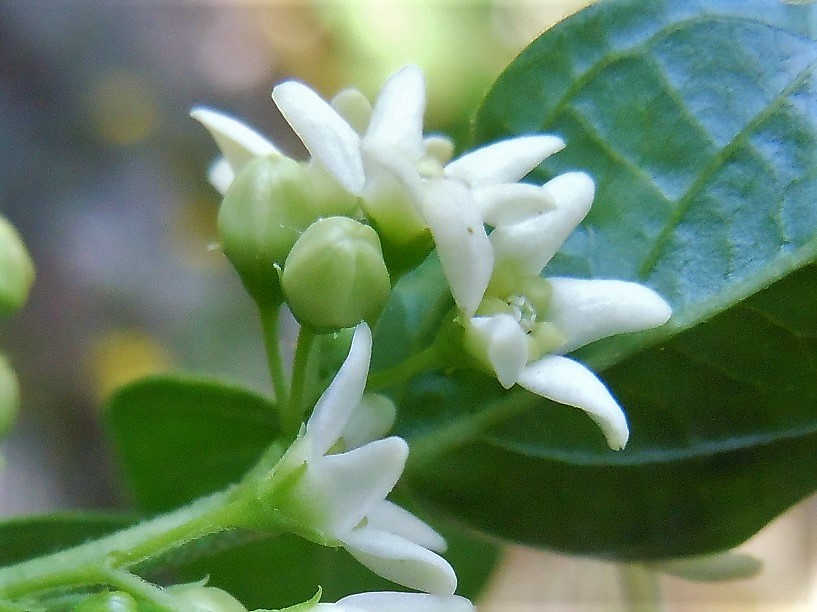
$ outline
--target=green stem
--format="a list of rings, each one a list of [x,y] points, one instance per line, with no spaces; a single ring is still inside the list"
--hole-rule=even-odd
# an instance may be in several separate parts
[[[75,587],[111,583],[109,579],[117,571],[141,565],[168,552],[203,536],[239,527],[250,522],[255,513],[253,489],[239,486],[198,500],[173,512],[155,518],[97,540],[0,569],[0,599],[13,600],[31,594],[63,587]]]
[[[313,329],[306,325],[302,325],[299,332],[293,363],[289,405],[286,413],[282,415],[282,424],[284,432],[292,435],[296,434],[300,428],[306,408],[304,404],[306,385],[310,378],[310,354],[317,335]]]
[[[664,608],[658,573],[641,564],[621,564],[619,568],[620,580],[626,609],[632,612],[661,612]]]
[[[437,368],[442,364],[441,356],[436,346],[432,345],[412,355],[398,365],[372,373],[368,377],[366,389],[368,391],[390,387],[406,381],[425,371]]]
[[[283,370],[279,334],[279,323],[280,305],[268,306],[261,305],[259,308],[265,349],[268,363],[268,367],[276,399],[280,411],[285,412],[289,400],[287,385]]]

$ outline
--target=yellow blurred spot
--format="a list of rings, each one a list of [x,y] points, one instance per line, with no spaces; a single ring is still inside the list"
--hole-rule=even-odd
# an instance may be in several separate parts
[[[91,90],[90,95],[91,112],[102,138],[114,144],[125,146],[137,144],[150,136],[155,130],[160,119],[154,96],[149,87],[138,75],[124,72],[115,72],[104,75]]]
[[[106,398],[120,386],[146,376],[169,370],[172,365],[172,359],[162,346],[144,333],[136,330],[119,330],[107,333],[96,341],[92,348],[89,364],[94,394],[100,402]]]

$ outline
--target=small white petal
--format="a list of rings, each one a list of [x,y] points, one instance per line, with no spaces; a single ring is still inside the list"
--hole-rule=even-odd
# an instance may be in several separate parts
[[[280,154],[279,150],[266,138],[242,122],[228,115],[205,108],[195,108],[189,115],[202,124],[210,132],[234,173],[238,173],[248,162],[257,157]]]
[[[372,393],[365,393],[361,399],[357,407],[352,413],[348,422],[341,433],[347,449],[356,448],[374,440],[381,438],[392,428],[396,415],[396,409],[392,400],[383,395]]]
[[[356,327],[349,352],[337,374],[316,404],[306,426],[306,434],[309,438],[312,455],[317,456],[323,455],[337,442],[350,419],[352,413],[361,400],[365,386],[370,362],[372,338],[370,329],[366,323],[361,323]]]
[[[426,155],[429,155],[438,161],[442,165],[446,164],[452,156],[454,151],[454,143],[450,138],[439,135],[433,135],[423,138],[423,145]]]
[[[554,401],[584,410],[601,428],[609,446],[614,450],[620,450],[625,446],[629,436],[629,432],[626,418],[621,408],[604,385],[593,372],[580,363],[561,356],[549,355],[525,367],[518,380],[518,384],[531,392]]]
[[[316,529],[339,539],[348,531],[355,527],[392,489],[402,474],[408,454],[408,444],[400,437],[391,437],[369,443],[364,446],[345,453],[324,456],[307,462],[307,469],[294,486],[292,495],[307,508],[304,512],[313,514],[305,517]]]
[[[273,91],[272,97],[286,119],[314,158],[318,160],[343,187],[358,196],[365,182],[363,165],[359,150],[360,138],[351,126],[325,101],[316,92],[299,82],[289,81],[276,86]]]
[[[513,224],[537,217],[555,208],[555,203],[549,192],[545,190],[540,186],[522,183],[504,183],[473,189],[474,200],[482,215],[485,222],[490,226],[495,227],[506,224]]]
[[[438,595],[452,595],[456,588],[457,580],[454,570],[447,561],[435,553],[407,539],[385,531],[366,526],[355,529],[343,536],[342,540],[349,553],[362,564],[380,576],[406,587]]]
[[[444,538],[431,527],[412,513],[385,499],[372,508],[367,515],[368,526],[393,533],[431,550],[440,553],[445,552],[447,546]]]
[[[640,284],[615,280],[596,280],[565,278],[547,278],[554,290],[546,316],[547,320],[557,325],[567,338],[565,345],[559,347],[559,351],[566,353],[591,342],[612,335],[649,329],[665,324],[671,315],[671,308],[656,292]]]
[[[410,65],[403,68],[388,79],[378,95],[364,140],[396,148],[413,160],[419,159],[424,152],[422,136],[425,105],[425,83],[422,71],[416,66]]]
[[[527,362],[529,352],[526,334],[517,321],[510,314],[498,314],[491,316],[479,316],[471,318],[466,331],[467,341],[477,355],[482,354],[497,375],[497,379],[504,388],[509,388],[516,383]]]
[[[208,171],[208,179],[213,186],[221,195],[225,194],[235,177],[235,173],[226,158],[222,157],[216,160],[210,167]]]
[[[490,236],[497,262],[507,262],[527,274],[538,275],[543,269],[586,215],[591,206],[594,193],[594,185],[592,179],[583,172],[571,172],[557,176],[542,187],[552,198],[555,203],[555,208],[539,216],[515,224],[499,226]]]
[[[347,88],[338,93],[330,102],[333,109],[361,136],[365,133],[371,119],[372,109],[371,105],[366,97],[359,90],[352,88]]]
[[[474,605],[468,600],[462,597],[454,595],[448,596],[419,593],[391,592],[368,592],[344,597],[335,604],[329,604],[341,609],[336,612],[476,612]]]
[[[422,202],[422,215],[431,231],[443,270],[456,303],[464,312],[466,316],[472,316],[482,299],[491,276],[494,261],[492,248],[481,219],[466,186],[456,180],[439,179],[431,182]]]
[[[562,139],[551,135],[535,135],[518,137],[498,142],[475,150],[453,161],[445,167],[446,176],[462,180],[474,188],[496,183],[512,183],[518,181],[548,157],[564,148],[565,144]]]

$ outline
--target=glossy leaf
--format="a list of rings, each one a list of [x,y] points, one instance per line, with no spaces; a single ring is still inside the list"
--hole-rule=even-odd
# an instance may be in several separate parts
[[[627,450],[615,453],[607,449],[599,432],[581,412],[515,392],[523,408],[475,439],[464,430],[505,410],[496,389],[473,405],[456,390],[441,394],[420,380],[402,404],[417,415],[459,407],[444,439],[419,430],[413,437],[413,449],[447,444],[458,449],[438,461],[414,464],[415,487],[438,506],[480,528],[517,541],[579,553],[630,559],[644,559],[708,553],[737,545],[793,503],[817,490],[817,267],[817,191],[817,6],[758,0],[680,1],[615,0],[596,4],[543,34],[504,72],[487,97],[475,120],[478,144],[520,134],[548,132],[563,136],[569,145],[530,177],[539,182],[566,170],[584,169],[596,178],[597,194],[591,213],[543,274],[640,281],[659,291],[675,308],[672,322],[659,330],[596,342],[575,355],[600,373],[629,414],[632,437]],[[415,424],[409,416],[402,422],[408,436]]]
[[[277,415],[271,401],[250,391],[209,381],[175,377],[150,377],[124,387],[111,397],[107,408],[106,415],[125,482],[134,495],[141,510],[151,513],[167,511],[203,495],[219,490],[240,479],[278,435]]]

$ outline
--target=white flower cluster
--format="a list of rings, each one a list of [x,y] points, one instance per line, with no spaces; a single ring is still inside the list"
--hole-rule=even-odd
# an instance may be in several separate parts
[[[331,176],[346,193],[354,195],[385,245],[412,245],[429,232],[460,314],[458,319],[464,329],[464,347],[507,388],[517,384],[540,396],[585,410],[599,425],[612,449],[624,448],[629,435],[626,419],[619,405],[593,371],[562,355],[602,337],[656,327],[668,321],[672,309],[654,291],[633,282],[542,277],[543,269],[590,209],[595,191],[592,179],[582,172],[563,173],[541,186],[517,182],[549,156],[565,147],[562,139],[551,135],[522,136],[491,144],[449,162],[454,145],[442,136],[424,137],[425,84],[421,71],[409,65],[387,80],[373,107],[357,89],[344,90],[328,104],[306,85],[289,80],[273,89],[275,103],[311,153],[310,167]],[[225,157],[212,171],[213,182],[224,191],[237,171],[253,157],[278,153],[273,144],[243,124],[212,111],[200,109],[193,113],[213,134]]]

